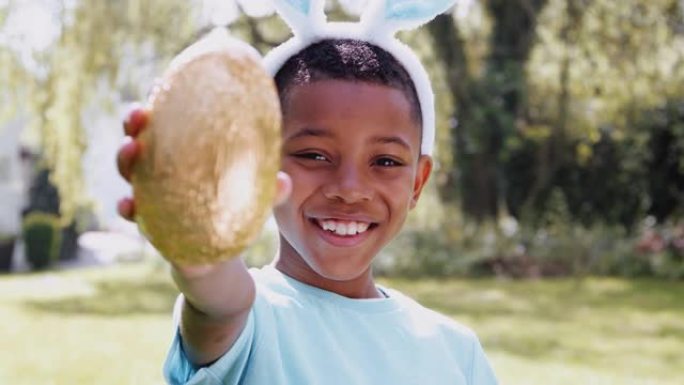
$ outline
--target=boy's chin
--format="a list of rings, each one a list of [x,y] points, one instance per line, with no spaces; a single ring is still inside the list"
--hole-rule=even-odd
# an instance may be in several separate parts
[[[368,265],[360,266],[350,266],[348,261],[342,260],[337,263],[331,263],[334,261],[317,260],[317,258],[313,258],[313,260],[308,260],[307,263],[313,272],[322,278],[327,280],[344,282],[342,281],[350,281],[358,278],[368,271],[369,267]]]

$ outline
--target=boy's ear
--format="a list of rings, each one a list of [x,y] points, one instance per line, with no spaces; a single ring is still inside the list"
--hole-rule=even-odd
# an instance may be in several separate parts
[[[416,205],[424,187],[429,179],[433,165],[432,157],[429,155],[421,155],[418,161],[418,165],[413,184],[413,193],[412,198],[410,204],[410,209],[413,209]]]

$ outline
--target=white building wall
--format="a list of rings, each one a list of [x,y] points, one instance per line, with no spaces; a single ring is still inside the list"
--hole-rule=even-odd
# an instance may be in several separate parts
[[[107,113],[100,109],[93,109],[84,113],[84,125],[86,132],[88,146],[83,158],[83,165],[84,177],[88,194],[95,203],[95,213],[103,230],[111,230],[120,231],[131,234],[137,234],[137,227],[122,219],[117,212],[117,204],[119,199],[132,194],[130,185],[119,175],[116,164],[116,154],[124,139],[124,134],[122,126],[122,119],[128,107],[120,105],[114,113]]]
[[[25,185],[23,180],[19,141],[22,128],[25,123],[24,119],[15,119],[0,127],[0,234],[18,235],[21,227],[20,215],[22,209],[26,203]]]

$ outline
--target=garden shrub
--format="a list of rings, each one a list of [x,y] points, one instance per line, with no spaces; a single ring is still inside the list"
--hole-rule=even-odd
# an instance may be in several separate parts
[[[23,224],[23,237],[27,259],[33,270],[40,270],[50,267],[58,258],[61,245],[61,228],[59,218],[53,214],[41,212],[31,212],[24,217]]]

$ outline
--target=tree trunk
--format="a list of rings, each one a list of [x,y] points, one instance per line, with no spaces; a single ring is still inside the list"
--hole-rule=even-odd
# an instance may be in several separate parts
[[[451,15],[443,14],[428,24],[428,29],[434,43],[436,56],[444,68],[450,92],[456,104],[455,112],[459,119],[454,119],[454,123],[451,128],[450,143],[453,154],[454,163],[447,173],[445,182],[439,187],[440,195],[445,202],[452,203],[456,202],[460,196],[466,197],[468,194],[459,194],[458,186],[464,187],[459,178],[460,170],[468,170],[466,153],[463,121],[467,121],[472,107],[471,104],[470,77],[467,70],[468,66],[464,43],[458,32],[454,19]]]
[[[486,61],[486,69],[483,79],[472,79],[468,72],[468,64],[463,41],[460,37],[454,17],[444,15],[437,18],[428,27],[435,45],[436,54],[446,70],[448,83],[456,104],[458,123],[454,128],[451,145],[456,163],[449,174],[445,185],[441,187],[441,195],[447,201],[454,200],[459,185],[464,214],[479,221],[498,218],[502,199],[499,155],[506,135],[513,133],[522,114],[526,90],[525,66],[534,43],[537,15],[548,0],[489,0],[486,5],[493,19],[494,26],[490,40],[491,45],[490,54]]]
[[[560,92],[557,99],[558,111],[557,120],[552,126],[550,136],[541,146],[537,158],[537,167],[536,178],[530,189],[526,201],[523,205],[523,213],[530,211],[532,206],[536,204],[542,193],[555,184],[554,180],[558,171],[566,161],[565,152],[566,134],[569,117],[569,111],[571,99],[570,91],[572,55],[571,51],[576,47],[579,39],[578,35],[585,10],[590,6],[593,0],[566,0],[566,18],[560,32],[560,40],[562,41],[564,50],[559,73],[559,80]]]

